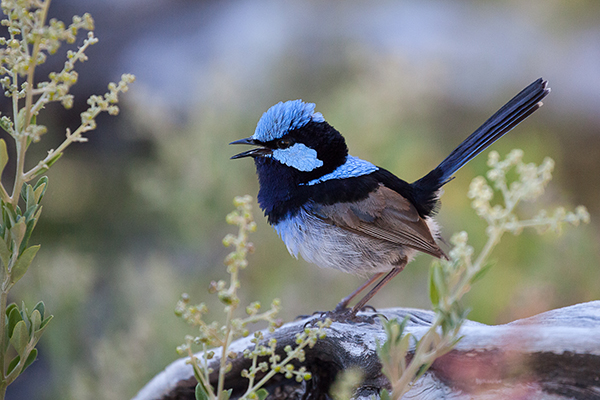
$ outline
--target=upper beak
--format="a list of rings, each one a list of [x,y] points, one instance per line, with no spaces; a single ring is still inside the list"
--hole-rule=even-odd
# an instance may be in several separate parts
[[[263,147],[259,147],[235,155],[230,158],[235,159],[246,157],[259,157],[264,156],[268,154],[271,154],[271,150],[267,148]],[[261,146],[261,143],[258,142],[250,137],[234,141],[228,144],[241,144]]]

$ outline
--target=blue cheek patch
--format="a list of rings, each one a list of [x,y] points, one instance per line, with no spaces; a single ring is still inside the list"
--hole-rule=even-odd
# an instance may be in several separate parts
[[[378,167],[369,162],[353,156],[348,155],[345,163],[337,168],[332,172],[321,177],[308,182],[306,185],[314,185],[328,180],[350,178],[369,174],[378,170]]]
[[[317,158],[317,151],[308,147],[305,144],[297,143],[290,147],[285,149],[277,149],[272,151],[272,157],[283,164],[304,172],[308,172],[320,167],[323,165],[323,161]]]

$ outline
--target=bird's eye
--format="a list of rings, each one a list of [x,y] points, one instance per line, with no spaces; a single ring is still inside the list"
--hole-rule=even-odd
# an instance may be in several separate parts
[[[284,149],[290,147],[292,144],[292,140],[288,138],[281,138],[283,139],[279,139],[276,143],[277,148],[282,149]]]

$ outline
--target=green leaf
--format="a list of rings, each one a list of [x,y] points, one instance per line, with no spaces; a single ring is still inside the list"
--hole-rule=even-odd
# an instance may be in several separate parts
[[[464,335],[456,338],[450,343],[450,347],[451,349],[455,348],[458,343],[464,338]]]
[[[9,250],[7,245],[4,239],[0,237],[0,258],[3,264],[5,269],[7,270],[12,254],[13,253]]]
[[[438,305],[439,305],[440,296],[435,283],[434,274],[434,270],[438,264],[437,263],[432,265],[431,266],[429,270],[429,294],[431,303],[434,307]]]
[[[14,303],[10,305],[15,307],[11,307],[9,312],[7,309],[8,314],[7,329],[8,337],[10,338],[13,334],[14,329],[18,322],[22,321],[23,320],[20,312],[17,306]]]
[[[34,338],[36,341],[40,339],[43,333],[48,325],[49,322],[53,319],[53,315],[51,315],[45,319],[41,322],[40,327],[37,331],[34,332]]]
[[[7,370],[7,374],[10,374],[18,364],[20,360],[20,356],[18,354],[9,364]]]
[[[382,389],[380,392],[380,399],[383,400],[391,400],[391,398],[390,394],[387,389]]]
[[[46,164],[46,165],[48,168],[50,167],[63,156],[63,152],[59,153],[50,159]]]
[[[27,326],[24,320],[20,320],[16,325],[13,331],[12,337],[10,335],[10,342],[15,349],[19,355],[23,355],[29,341],[29,336]]]
[[[39,332],[43,331],[46,327],[49,322],[53,319],[53,315],[51,315],[49,316],[43,320],[38,331]]]
[[[400,324],[400,334],[404,334],[403,333],[410,319],[410,315],[406,315],[403,319],[401,323]]]
[[[35,245],[26,249],[18,259],[11,271],[11,282],[16,283],[24,275],[31,264],[41,245]]]
[[[27,228],[24,218],[20,218],[10,229],[11,236],[13,241],[18,245],[16,246],[20,246],[25,235]],[[13,251],[17,251],[16,248],[13,248]]]
[[[481,268],[481,269],[474,274],[470,281],[471,285],[478,281],[490,270],[493,265],[495,265],[495,262],[491,261],[487,263]]]
[[[36,201],[39,205],[44,195],[48,185],[48,177],[46,176],[42,176],[36,183],[33,189]]]
[[[9,159],[8,156],[6,143],[4,139],[0,139],[0,175],[1,175]]]
[[[39,301],[35,306],[33,310],[38,310],[40,314],[42,320],[44,319],[45,309],[45,305],[43,301]]]
[[[438,298],[442,298],[446,296],[447,292],[446,287],[446,283],[444,279],[444,273],[443,275],[442,265],[438,263],[435,263],[432,268],[433,283],[437,292]]]
[[[255,393],[257,396],[259,400],[264,400],[269,394],[269,393],[266,389],[262,388],[258,390]]]
[[[36,223],[37,225],[37,221],[38,221],[42,211],[43,207],[40,205],[36,213],[33,218],[34,220],[34,228]]]
[[[42,320],[39,310],[33,310],[31,314],[30,320],[31,332],[36,332],[40,328]]]
[[[27,210],[35,204],[35,198],[33,188],[32,186],[26,183],[22,185],[21,192],[21,196],[26,203],[26,210]]]
[[[7,207],[5,202],[1,200],[0,199],[0,203],[2,206],[2,227],[1,232],[2,236],[5,240],[6,242],[10,237],[10,236],[6,234],[6,230],[11,227],[10,226],[10,222],[6,208]]]
[[[26,230],[19,248],[19,254],[23,254],[28,244],[30,238],[32,234],[34,228],[37,222],[37,218],[33,218],[29,220],[28,219],[26,226]],[[35,209],[39,206],[35,205]]]
[[[34,178],[38,176],[47,172],[49,168],[45,167],[42,167],[32,175],[32,178]]]
[[[25,124],[25,116],[26,108],[24,107],[19,110],[19,111],[15,120],[17,132],[21,133],[21,131],[23,128]]]
[[[376,338],[376,350],[379,357],[383,363],[389,363],[394,356],[399,351],[399,347],[404,346],[408,347],[409,340],[412,335],[403,333],[410,318],[409,314],[400,322],[396,319],[382,322],[386,335],[386,340],[382,346]]]
[[[4,221],[8,221],[11,225],[7,224],[7,226],[9,229],[15,224],[17,219],[17,215],[10,205],[4,204],[3,207],[3,219]]]
[[[29,240],[36,225],[39,220],[41,213],[43,207],[41,205],[37,205],[30,210],[34,211],[38,211],[31,217],[29,212],[26,212],[25,217],[27,220],[27,228],[19,251],[22,252],[27,246]]]
[[[18,305],[17,307],[16,303],[11,303],[7,306],[6,311],[6,316],[9,316],[12,309],[17,308],[18,311]]]
[[[220,397],[222,397],[222,400],[229,400],[230,397],[232,393],[233,388],[228,390],[224,390],[222,393],[224,394]]]
[[[0,236],[0,258],[1,262],[0,269],[0,282],[5,282],[8,272],[9,268],[8,268],[10,260],[11,254],[6,245],[4,239]]]
[[[36,207],[37,207],[37,203],[35,200],[35,196],[34,191],[32,186],[28,184],[26,184],[27,191],[26,206],[26,212],[30,210],[31,208]]]
[[[23,215],[27,222],[29,222],[34,214],[35,214],[39,206],[38,204],[34,203],[33,202],[30,206],[29,203],[25,211],[24,215]],[[34,195],[33,194],[31,199],[35,200],[33,198]]]
[[[203,386],[199,383],[196,385],[195,392],[195,399],[198,400],[208,400],[209,398],[208,394],[205,390]]]
[[[36,171],[32,176],[32,178],[38,176],[47,172],[50,167],[57,161],[62,157],[63,153],[59,153],[46,162],[45,166]]]
[[[46,162],[45,166],[42,167],[38,170],[32,175],[32,178],[40,175],[46,173],[51,166],[62,157],[63,153],[59,153]]]
[[[22,301],[21,309],[20,312],[21,316],[24,321],[28,322],[28,314],[26,306],[24,301]]]
[[[428,370],[432,363],[428,363],[420,366],[418,371],[415,377],[415,381],[417,380]]]
[[[199,365],[197,365],[195,361],[193,364],[190,360],[190,363],[192,363],[193,367],[194,376],[198,382],[202,382],[201,372],[200,369]]]
[[[36,360],[38,352],[37,349],[34,348],[30,353],[25,362],[23,368],[21,372],[25,371],[25,369],[29,366]]]
[[[407,352],[410,344],[410,339],[412,335],[410,333],[406,333],[402,338],[396,350],[399,354],[404,354],[405,356]]]

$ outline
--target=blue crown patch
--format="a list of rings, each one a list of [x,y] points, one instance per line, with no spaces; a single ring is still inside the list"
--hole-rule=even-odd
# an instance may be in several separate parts
[[[314,112],[315,107],[315,103],[305,103],[301,100],[294,100],[279,103],[268,109],[262,116],[258,123],[254,134],[252,138],[261,142],[265,142],[281,138],[288,132],[302,127],[312,121],[319,122],[325,122],[322,114],[318,112]]]

